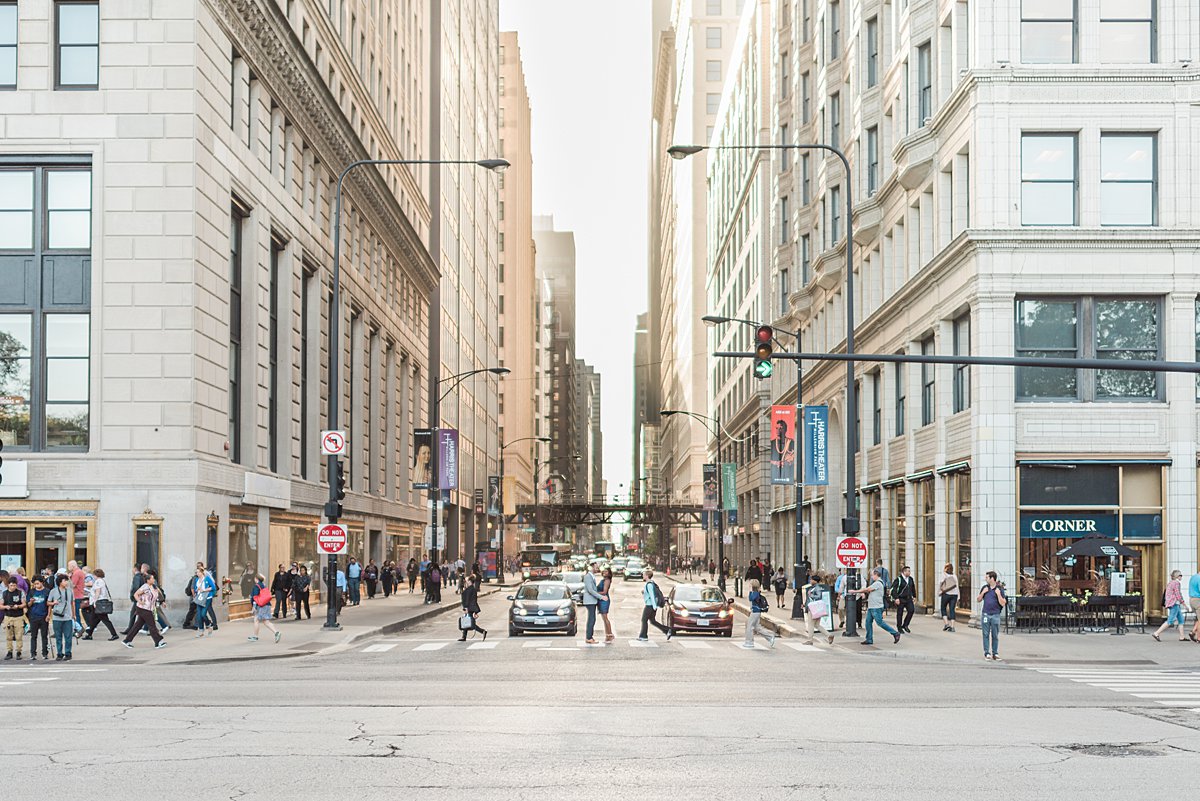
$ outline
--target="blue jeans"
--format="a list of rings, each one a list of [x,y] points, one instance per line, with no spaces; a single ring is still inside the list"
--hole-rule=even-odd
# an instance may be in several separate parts
[[[74,621],[70,619],[65,620],[53,619],[53,628],[57,652],[61,655],[71,655],[72,651]]]
[[[350,603],[357,604],[360,602],[360,578],[348,578],[349,596]]]
[[[1184,606],[1182,603],[1168,608],[1167,626],[1180,626],[1184,625]]]
[[[883,608],[870,608],[867,610],[866,631],[866,636],[865,641],[868,645],[873,643],[873,623],[878,625],[883,629],[894,636],[898,635],[898,631],[887,624],[883,617]]]
[[[195,625],[197,630],[202,633],[204,631],[209,611],[209,606],[206,602],[205,604],[196,604],[196,610],[194,620]]]
[[[991,614],[981,613],[980,621],[983,639],[983,646],[985,656],[989,654],[994,655],[998,655],[998,643],[1000,627],[1001,614]],[[989,636],[991,644],[989,648]]]
[[[586,604],[587,615],[586,634],[586,639],[593,639],[595,625],[597,617],[597,604]]]

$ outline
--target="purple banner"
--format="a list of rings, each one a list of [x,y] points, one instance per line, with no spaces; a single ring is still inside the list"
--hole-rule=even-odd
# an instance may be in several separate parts
[[[453,429],[438,429],[438,458],[437,463],[440,489],[445,490],[458,489],[458,431]]]

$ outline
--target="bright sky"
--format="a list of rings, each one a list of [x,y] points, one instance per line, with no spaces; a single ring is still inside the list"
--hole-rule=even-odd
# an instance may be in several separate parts
[[[531,103],[535,214],[553,214],[556,230],[574,230],[577,253],[577,355],[594,365],[602,375],[602,428],[604,436],[604,471],[611,494],[629,491],[632,450],[632,405],[633,339],[636,316],[647,309],[647,158],[650,106],[650,2],[646,0],[500,0],[500,29],[517,31]]]

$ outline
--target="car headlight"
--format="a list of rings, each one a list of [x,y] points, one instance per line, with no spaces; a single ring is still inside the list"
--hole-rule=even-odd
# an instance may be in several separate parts
[[[572,607],[569,605],[560,607],[557,611],[557,614],[565,616],[565,615],[569,615],[570,611]]]
[[[522,615],[527,613],[525,608],[522,604],[518,604],[514,606],[514,612],[518,614],[522,614]]]
[[[687,609],[683,607],[679,607],[677,610],[677,614],[682,617],[689,617],[690,613]]]
[[[721,610],[718,614],[718,618],[724,619],[724,618],[728,617],[728,613],[729,614],[727,610]]]

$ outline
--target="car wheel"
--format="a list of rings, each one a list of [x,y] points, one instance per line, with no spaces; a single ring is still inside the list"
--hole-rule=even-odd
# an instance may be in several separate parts
[[[578,629],[577,624],[572,624],[567,631],[567,635],[570,637],[574,637],[578,634]]]
[[[519,636],[520,633],[521,632],[511,625],[510,625],[508,629],[508,637],[514,637]]]

